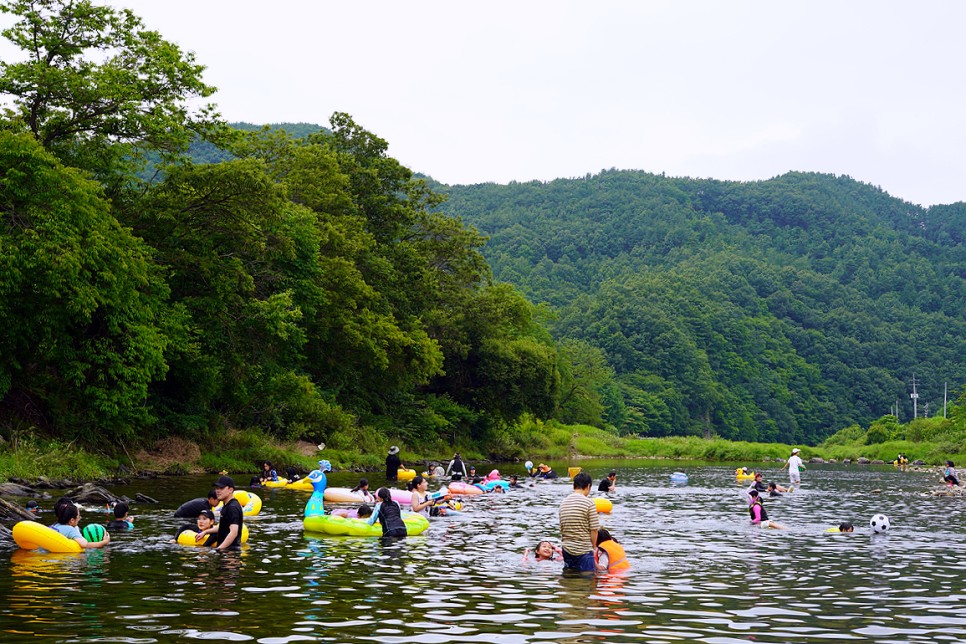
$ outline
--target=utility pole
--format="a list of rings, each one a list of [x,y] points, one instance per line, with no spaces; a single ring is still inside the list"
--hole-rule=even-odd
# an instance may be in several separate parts
[[[947,418],[946,413],[947,402],[948,390],[948,383],[944,383],[944,395],[943,414],[943,418],[945,419]]]
[[[916,378],[914,373],[912,380],[913,393],[909,395],[913,402],[914,410],[913,419],[918,418],[917,409],[917,403],[919,395],[916,388],[917,383]]]

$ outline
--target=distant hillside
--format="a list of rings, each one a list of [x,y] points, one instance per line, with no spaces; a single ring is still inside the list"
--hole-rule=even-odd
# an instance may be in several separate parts
[[[282,130],[296,138],[304,138],[309,135],[326,129],[319,125],[307,123],[283,123],[260,125],[242,122],[228,123],[233,128],[244,131],[258,131],[267,126],[271,130]],[[189,154],[196,163],[217,163],[232,158],[231,154],[207,141],[196,141],[189,146]]]
[[[444,208],[491,237],[484,251],[498,279],[516,285],[534,302],[549,304],[554,314],[549,324],[557,339],[578,338],[603,349],[618,378],[625,407],[614,410],[608,419],[624,432],[658,435],[697,433],[752,440],[815,441],[846,425],[864,424],[887,413],[897,401],[902,419],[912,417],[909,383],[914,373],[919,383],[919,413],[941,414],[944,382],[953,390],[966,383],[966,248],[966,204],[920,208],[846,177],[793,172],[767,181],[747,183],[669,178],[640,172],[610,171],[580,179],[498,185],[435,186],[450,197]]]

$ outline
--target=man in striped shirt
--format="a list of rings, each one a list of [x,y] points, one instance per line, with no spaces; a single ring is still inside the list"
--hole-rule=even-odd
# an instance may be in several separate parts
[[[591,476],[584,472],[580,472],[573,479],[574,492],[563,501],[559,509],[559,516],[561,539],[565,569],[571,569],[583,572],[595,572],[594,549],[596,545],[599,521],[595,503],[589,498],[592,482]]]

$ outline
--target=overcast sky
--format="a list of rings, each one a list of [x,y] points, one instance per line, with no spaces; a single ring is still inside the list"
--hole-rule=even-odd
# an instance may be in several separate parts
[[[147,26],[189,50],[208,68],[204,78],[220,89],[213,99],[227,120],[259,123],[304,122],[326,124],[333,111],[348,111],[359,124],[389,141],[391,155],[412,169],[447,183],[506,182],[581,176],[609,168],[636,169],[672,175],[745,180],[764,179],[792,170],[847,174],[909,201],[925,205],[966,200],[966,78],[966,2],[804,1],[797,2],[556,0],[502,2],[313,0],[113,0],[140,15]]]

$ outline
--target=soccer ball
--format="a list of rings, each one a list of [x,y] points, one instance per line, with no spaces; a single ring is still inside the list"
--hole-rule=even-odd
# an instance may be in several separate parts
[[[875,514],[870,520],[870,527],[877,533],[883,533],[889,530],[891,526],[889,518],[882,514]]]

